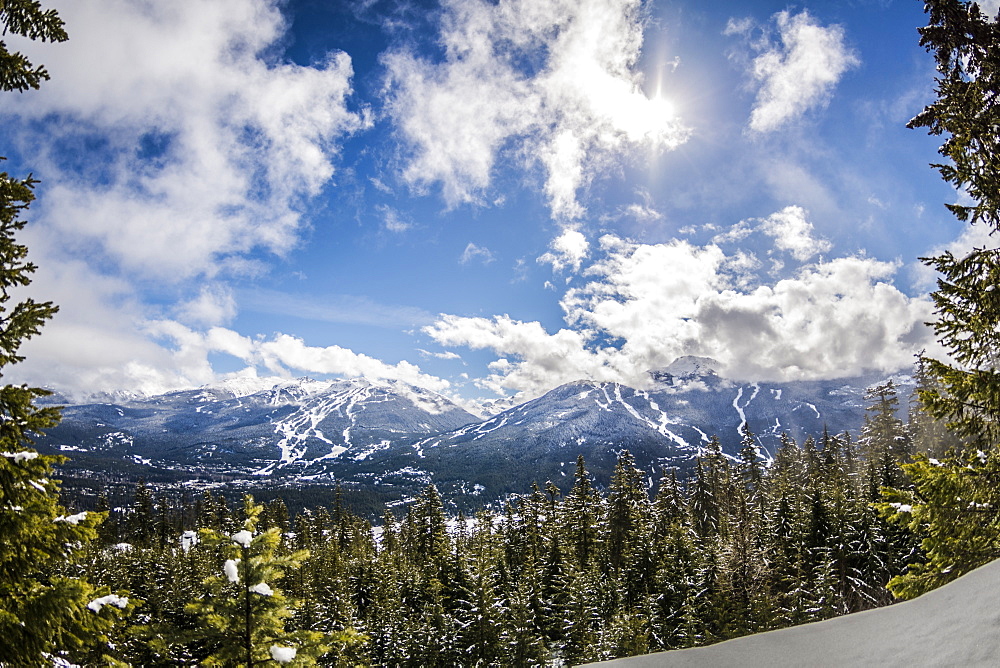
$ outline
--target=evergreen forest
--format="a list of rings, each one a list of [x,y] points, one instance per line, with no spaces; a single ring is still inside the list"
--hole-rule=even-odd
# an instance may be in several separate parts
[[[237,507],[207,491],[195,500],[160,497],[141,484],[126,507],[110,509],[97,538],[64,573],[128,595],[139,606],[114,632],[114,656],[135,665],[215,665],[210,660],[250,645],[265,663],[269,646],[307,646],[295,634],[309,633],[319,665],[442,666],[513,666],[564,665],[701,645],[880,606],[894,600],[886,584],[921,558],[921,535],[891,520],[899,509],[883,503],[881,489],[905,484],[898,460],[909,460],[913,444],[932,453],[946,446],[916,420],[900,421],[895,389],[890,381],[869,390],[869,411],[859,436],[823,434],[799,444],[787,437],[768,466],[748,426],[739,457],[724,455],[715,440],[698,455],[694,473],[682,482],[670,469],[653,485],[622,450],[608,489],[595,489],[581,457],[571,488],[535,484],[499,508],[482,510],[473,517],[448,517],[433,484],[400,514],[388,508],[377,526],[350,512],[339,492],[327,506],[303,511],[292,518],[282,500],[257,505],[248,497]],[[238,570],[250,562],[272,571],[266,576]]]

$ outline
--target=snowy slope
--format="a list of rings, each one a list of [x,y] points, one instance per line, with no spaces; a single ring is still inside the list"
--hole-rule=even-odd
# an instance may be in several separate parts
[[[714,362],[705,358],[685,357],[666,368],[652,372],[654,386],[644,391],[616,383],[581,381],[560,386],[541,397],[449,433],[431,436],[413,445],[425,453],[434,448],[476,444],[543,452],[585,445],[645,450],[662,465],[690,459],[714,436],[718,436],[726,453],[736,454],[740,446],[743,425],[750,425],[765,453],[775,453],[782,433],[787,433],[800,442],[809,435],[820,437],[825,426],[832,434],[859,429],[864,413],[864,389],[881,378],[875,377],[836,381],[807,381],[779,383],[736,383],[717,376]],[[909,389],[905,385],[899,388],[903,404]]]
[[[916,599],[880,609],[857,613],[821,622],[736,639],[708,647],[674,651],[590,664],[610,668],[690,667],[695,668],[783,668],[853,666],[868,666],[909,668],[927,666],[975,667],[1000,665],[1000,609],[996,595],[1000,588],[1000,559],[978,569],[941,588]]]
[[[447,430],[475,421],[475,417],[440,395],[402,383],[359,380],[318,381],[310,379],[264,382],[252,379],[124,402],[87,404],[65,407],[61,424],[47,433],[38,443],[66,452],[89,453],[107,460],[117,457],[134,461],[136,457],[165,466],[220,467],[228,472],[259,475],[341,457],[361,458],[388,443],[406,441]]]
[[[665,466],[689,469],[712,435],[719,436],[725,454],[739,453],[742,425],[749,425],[758,438],[759,452],[766,458],[776,451],[781,433],[788,433],[800,443],[808,435],[820,437],[825,426],[832,434],[860,429],[864,414],[864,389],[880,376],[827,382],[741,383],[721,378],[712,359],[688,357],[653,372],[646,390],[610,382],[581,381],[557,387],[543,396],[481,420],[440,395],[398,382],[336,380],[240,378],[205,387],[162,395],[66,406],[62,423],[37,442],[43,451],[70,454],[72,466],[87,476],[111,473],[129,479],[223,479],[261,482],[275,478],[331,484],[334,480],[360,490],[387,490],[397,482],[406,495],[433,481],[447,498],[467,497],[470,504],[498,499],[550,480],[565,491],[572,483],[577,457],[582,455],[597,485],[606,485],[620,451],[628,449],[652,486]],[[908,388],[900,387],[901,404],[905,405]]]

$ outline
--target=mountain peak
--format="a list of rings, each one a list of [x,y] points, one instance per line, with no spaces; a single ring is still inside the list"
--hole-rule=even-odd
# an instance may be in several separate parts
[[[663,370],[673,376],[685,378],[694,377],[713,376],[717,376],[721,364],[712,358],[696,356],[683,356],[677,358]]]
[[[683,356],[676,359],[668,366],[658,369],[651,370],[649,374],[657,384],[669,386],[685,386],[698,381],[720,381],[720,376],[718,371],[721,366],[716,360],[707,357],[691,356]]]

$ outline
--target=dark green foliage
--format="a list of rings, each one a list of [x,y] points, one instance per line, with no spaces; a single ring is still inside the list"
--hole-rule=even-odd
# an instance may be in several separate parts
[[[925,559],[909,566],[909,572],[893,577],[888,586],[899,598],[912,598],[944,584],[1000,556],[1000,451],[993,449],[960,455],[954,452],[942,461],[918,454],[912,463],[902,465],[913,485],[909,490],[887,489],[880,510],[895,523],[903,526],[915,535],[923,536],[922,545]]]
[[[922,46],[934,55],[938,70],[936,100],[910,122],[910,127],[924,127],[932,134],[946,137],[939,151],[947,160],[935,166],[944,180],[971,197],[972,204],[952,204],[947,207],[962,221],[986,225],[994,231],[1000,229],[1000,87],[1000,26],[973,3],[956,0],[934,0],[924,3],[929,17],[928,26],[920,29]],[[954,363],[925,358],[926,370],[938,383],[924,389],[921,396],[927,410],[936,418],[948,421],[957,433],[992,448],[1000,435],[1000,373],[996,368],[995,352],[1000,344],[1000,298],[995,289],[1000,279],[1000,258],[996,249],[981,248],[959,258],[949,252],[923,260],[942,274],[933,296],[937,317],[933,327]]]
[[[916,542],[909,527],[889,525],[875,514],[867,470],[879,475],[880,467],[854,455],[849,437],[825,435],[802,450],[787,436],[773,464],[763,465],[748,428],[743,455],[734,465],[711,442],[703,453],[701,478],[679,484],[672,470],[663,474],[653,499],[629,452],[621,451],[608,490],[595,489],[582,459],[571,489],[564,497],[552,482],[511,499],[499,512],[480,511],[474,521],[446,516],[433,484],[412,502],[401,520],[386,511],[377,541],[372,527],[333,499],[333,509],[316,508],[289,519],[290,534],[275,527],[286,515],[278,503],[266,512],[251,504],[240,512],[202,513],[199,521],[232,523],[228,530],[202,530],[207,541],[185,548],[177,538],[184,527],[161,521],[160,514],[196,517],[189,509],[162,502],[153,505],[152,525],[174,527],[171,539],[128,550],[97,550],[94,566],[109,586],[129,587],[147,602],[127,643],[129,655],[142,665],[188,665],[232,661],[244,663],[248,645],[255,661],[264,660],[271,644],[299,639],[302,658],[333,666],[543,666],[554,661],[574,664],[660,650],[689,647],[888,604],[887,582],[904,572]],[[249,549],[238,546],[231,536],[246,526],[253,536]],[[307,652],[309,638],[324,638],[330,653]],[[246,588],[264,580],[276,594],[266,598]],[[233,583],[223,573],[223,563],[239,558]],[[251,602],[251,643],[246,644],[246,603]],[[202,508],[223,506],[209,495],[198,500]],[[706,524],[698,513],[710,505],[713,520]]]
[[[0,664],[14,666],[52,665],[54,659],[107,664],[117,664],[110,642],[115,635],[115,622],[134,608],[137,602],[106,587],[98,589],[79,577],[84,569],[80,559],[86,545],[97,537],[97,528],[104,516],[101,512],[71,513],[58,504],[58,483],[53,480],[54,466],[64,458],[41,455],[30,449],[33,435],[58,423],[58,409],[36,407],[33,401],[49,393],[37,388],[7,385],[0,388],[0,598]],[[0,174],[0,374],[8,366],[21,361],[20,347],[24,341],[38,334],[42,325],[58,311],[50,302],[39,303],[30,298],[11,304],[14,290],[29,285],[35,266],[27,260],[27,248],[14,238],[27,224],[21,217],[34,198],[35,180],[30,176],[20,181],[4,172]],[[55,10],[42,10],[38,2],[23,0],[0,0],[0,26],[4,35],[9,33],[43,41],[62,41],[67,38]],[[11,53],[0,40],[0,91],[35,89],[48,76],[43,67],[35,67],[20,53]]]
[[[940,274],[933,297],[936,315],[933,327],[950,360],[944,361],[922,356],[918,369],[919,397],[914,423],[921,453],[903,467],[909,480],[887,480],[886,466],[870,474],[873,486],[877,477],[885,487],[881,512],[898,526],[922,537],[923,558],[909,564],[909,573],[895,577],[889,585],[896,596],[910,598],[947,582],[997,556],[1000,533],[996,510],[1000,465],[1000,371],[997,367],[997,351],[1000,346],[1000,249],[976,248],[962,258],[948,252],[923,260]],[[934,55],[937,65],[936,100],[912,120],[909,127],[921,127],[945,139],[939,150],[946,162],[935,165],[944,180],[971,199],[971,203],[947,205],[958,220],[987,226],[993,234],[1000,229],[1000,45],[1000,26],[995,17],[985,17],[977,4],[958,0],[927,0],[928,26],[920,29],[922,46]],[[954,434],[947,439],[934,437],[938,420]]]
[[[63,27],[63,22],[54,9],[42,9],[39,0],[0,0],[0,34],[13,34],[45,42],[64,42],[68,37]],[[47,72],[43,66],[34,66],[22,53],[9,51],[4,42],[0,40],[0,90],[24,92],[29,89],[38,89],[41,81],[50,79]]]

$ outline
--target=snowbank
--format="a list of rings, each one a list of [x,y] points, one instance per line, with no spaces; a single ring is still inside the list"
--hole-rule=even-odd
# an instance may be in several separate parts
[[[869,666],[910,668],[916,666],[1000,666],[1000,606],[997,595],[1000,590],[1000,559],[980,568],[945,586],[911,601],[815,623],[744,637],[707,647],[673,651],[591,664],[610,668],[707,667],[778,668],[782,667]]]

